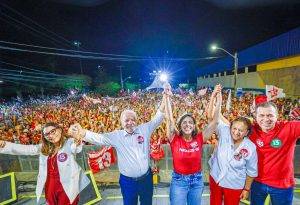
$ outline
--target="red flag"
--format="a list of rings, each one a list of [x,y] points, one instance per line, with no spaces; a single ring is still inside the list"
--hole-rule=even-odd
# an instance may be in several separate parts
[[[90,167],[92,172],[95,173],[99,172],[101,170],[109,167],[116,162],[116,158],[114,154],[114,152],[111,146],[107,147],[104,147],[97,151],[92,151],[88,153],[88,163]]]
[[[138,100],[138,96],[136,92],[134,91],[131,96],[131,101],[133,102],[137,100]]]
[[[292,109],[289,114],[289,115],[292,120],[299,120],[300,118],[300,108],[296,107],[297,108]]]

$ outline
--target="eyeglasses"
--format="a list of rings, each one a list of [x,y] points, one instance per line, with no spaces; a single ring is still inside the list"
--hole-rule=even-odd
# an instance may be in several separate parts
[[[55,128],[46,133],[44,133],[44,137],[47,138],[51,135],[54,135],[56,132],[57,128]]]

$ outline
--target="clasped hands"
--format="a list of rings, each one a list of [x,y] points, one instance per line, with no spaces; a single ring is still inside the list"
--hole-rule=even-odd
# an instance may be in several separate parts
[[[83,129],[79,123],[74,123],[76,124],[71,125],[68,130],[68,135],[75,139],[77,142],[78,144],[80,141],[80,144],[85,135],[86,131],[87,130]]]

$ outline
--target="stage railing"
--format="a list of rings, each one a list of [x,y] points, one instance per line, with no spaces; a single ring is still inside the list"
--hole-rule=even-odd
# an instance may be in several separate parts
[[[38,156],[18,156],[6,155],[0,154],[0,173],[17,172],[36,172],[38,169]],[[170,178],[170,174],[173,170],[172,157],[169,145],[163,145],[164,153],[165,151],[165,156],[158,164],[160,172],[161,181],[168,182]],[[204,178],[204,181],[207,182],[209,171],[208,161],[210,157],[213,150],[210,145],[206,145],[203,147],[202,162],[202,166]],[[89,170],[88,162],[87,157],[87,153],[92,150],[96,150],[99,149],[99,146],[84,146],[83,151],[77,155],[77,160],[83,169]],[[295,150],[294,165],[295,172],[295,176],[300,177],[300,145],[297,145]],[[108,172],[112,171],[117,172],[118,168],[116,164],[107,169],[101,173]]]

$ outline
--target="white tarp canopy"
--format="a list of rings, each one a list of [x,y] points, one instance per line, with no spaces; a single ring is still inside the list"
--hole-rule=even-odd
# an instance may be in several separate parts
[[[159,75],[156,75],[156,76],[154,80],[151,85],[146,88],[146,90],[155,89],[159,89],[159,88],[163,89],[164,88],[164,84],[167,82],[161,80]]]

